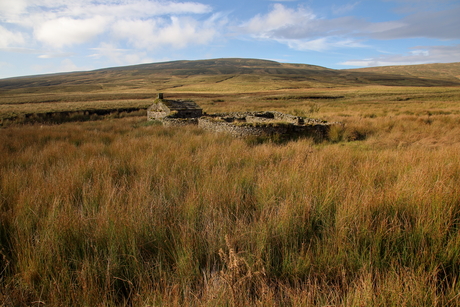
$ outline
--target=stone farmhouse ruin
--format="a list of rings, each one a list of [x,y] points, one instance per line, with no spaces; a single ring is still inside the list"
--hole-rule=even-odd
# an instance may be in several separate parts
[[[147,119],[161,121],[165,126],[172,126],[197,125],[205,130],[219,132],[227,133],[235,137],[262,136],[271,136],[275,135],[286,136],[298,136],[300,135],[311,136],[317,139],[321,139],[326,138],[331,126],[335,123],[328,123],[321,120],[301,117],[274,111],[256,112],[237,112],[227,113],[205,114],[199,106],[194,102],[190,100],[175,100],[163,99],[163,94],[160,93],[152,105],[147,111]]]
[[[163,95],[164,94],[160,93],[157,98],[152,105],[148,108],[147,112],[148,116],[148,120],[161,120],[166,117],[187,119],[188,118],[198,118],[202,116],[202,110],[194,101],[188,100],[171,100],[163,99]]]

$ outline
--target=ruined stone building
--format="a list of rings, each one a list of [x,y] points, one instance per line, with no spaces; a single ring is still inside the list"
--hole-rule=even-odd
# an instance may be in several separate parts
[[[157,98],[152,105],[147,110],[148,120],[161,120],[167,117],[178,118],[198,118],[202,116],[202,109],[194,101],[188,100],[179,100],[163,99],[163,94],[160,93]]]
[[[328,135],[331,124],[321,120],[301,117],[274,111],[256,112],[241,112],[210,114],[203,114],[202,109],[194,102],[190,100],[171,100],[163,99],[163,95],[159,94],[158,98],[154,102],[147,112],[148,120],[160,120],[164,125],[171,126],[197,125],[205,130],[217,132],[224,132],[237,137],[276,135],[286,136],[299,135],[311,136],[317,139],[323,139]]]

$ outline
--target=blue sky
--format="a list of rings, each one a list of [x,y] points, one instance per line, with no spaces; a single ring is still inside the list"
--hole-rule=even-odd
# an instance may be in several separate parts
[[[0,78],[48,73],[87,70],[109,67],[176,60],[189,60],[233,57],[266,59],[289,63],[300,63],[318,65],[337,69],[389,65],[460,62],[460,0],[306,0],[214,0],[179,1],[159,0],[0,0]]]

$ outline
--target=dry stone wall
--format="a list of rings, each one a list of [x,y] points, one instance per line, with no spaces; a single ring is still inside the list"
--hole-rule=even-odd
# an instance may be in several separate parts
[[[198,118],[178,118],[166,117],[162,119],[161,120],[164,126],[181,126],[194,125],[198,125]]]
[[[316,139],[323,139],[327,137],[332,124],[316,119],[308,119],[279,112],[234,112],[232,113],[224,113],[212,114],[198,118],[190,118],[186,119],[182,118],[166,117],[160,120],[167,126],[174,126],[197,125],[204,130],[223,133],[227,133],[235,137],[264,136],[268,136],[279,135],[283,137],[296,136],[310,136]]]
[[[205,130],[217,132],[222,132],[227,133],[235,137],[244,137],[253,136],[272,135],[277,133],[282,134],[287,132],[286,128],[277,127],[269,126],[255,126],[247,125],[219,120],[209,117],[203,117],[198,120],[198,126]]]
[[[326,123],[300,126],[289,123],[261,123],[261,125],[249,123],[237,122],[236,123],[210,117],[201,117],[198,121],[198,126],[208,131],[223,132],[228,133],[235,137],[262,136],[280,135],[283,136],[303,135],[321,139],[327,137],[331,125]]]

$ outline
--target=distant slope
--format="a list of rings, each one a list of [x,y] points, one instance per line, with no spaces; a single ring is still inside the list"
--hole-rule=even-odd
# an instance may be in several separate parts
[[[44,75],[14,78],[0,80],[0,127],[2,122],[41,115],[44,118],[70,112],[77,114],[104,114],[113,110],[123,113],[127,110],[144,109],[151,105],[153,98],[161,92],[172,98],[199,98],[201,104],[209,110],[237,110],[241,102],[254,102],[251,108],[265,109],[270,107],[295,104],[302,100],[318,97],[342,97],[341,91],[356,92],[358,87],[370,87],[371,93],[379,86],[418,87],[451,86],[460,87],[460,81],[454,67],[458,67],[458,63],[444,66],[424,66],[385,68],[371,68],[356,70],[335,70],[313,65],[280,63],[273,61],[250,59],[214,59],[195,61],[177,61],[110,68],[92,71]],[[420,93],[420,88],[401,88],[389,90]],[[393,94],[389,96],[379,96],[379,102],[394,99]],[[281,95],[290,99],[280,101],[269,98]],[[396,99],[413,99],[405,94]],[[446,88],[434,89],[444,93]]]
[[[231,74],[302,74],[321,71],[334,71],[334,70],[318,66],[302,64],[285,64],[267,60],[232,58],[225,59],[198,60],[192,61],[176,61],[138,65],[103,69],[98,71],[135,71],[140,74],[145,73],[150,73],[154,72],[158,74],[175,75],[208,75]]]
[[[381,67],[352,70],[335,70],[313,65],[280,63],[273,61],[253,59],[239,59],[235,58],[191,61],[177,61],[110,68],[86,72],[79,72],[4,79],[0,81],[0,95],[6,91],[17,94],[22,93],[40,93],[110,91],[115,90],[119,92],[136,91],[176,90],[189,91],[252,91],[297,88],[332,87],[371,85],[406,86],[456,86],[460,85],[457,72],[460,68],[460,63],[454,63],[455,69],[448,66],[453,64],[436,64],[432,66],[419,66],[388,68]]]
[[[338,73],[333,70],[318,66],[299,64],[282,64],[274,61],[251,59],[215,59],[211,60],[183,61],[176,61],[109,68],[92,71],[55,74],[13,78],[0,80],[0,89],[12,89],[51,86],[78,86],[99,84],[118,85],[127,85],[133,83],[133,81],[137,83],[140,79],[167,83],[173,77],[209,76],[230,75],[276,75],[299,76],[308,76],[317,75],[323,77],[334,76]]]
[[[412,77],[428,79],[445,80],[455,82],[460,82],[460,62],[456,63],[440,64],[425,64],[417,65],[395,66],[374,67],[357,69],[351,69],[346,71],[362,73],[360,72],[365,72],[379,74],[384,74],[388,75],[390,74],[402,76],[407,77]]]

